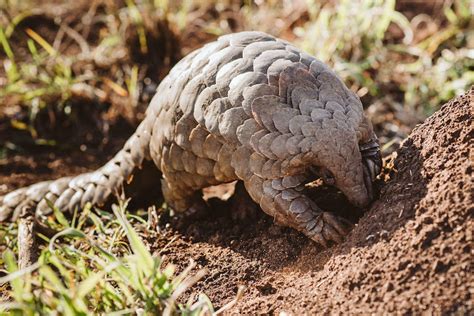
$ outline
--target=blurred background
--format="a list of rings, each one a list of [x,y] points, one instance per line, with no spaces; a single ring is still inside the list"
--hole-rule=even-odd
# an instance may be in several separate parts
[[[184,55],[223,34],[247,30],[261,30],[287,40],[332,66],[351,89],[359,95],[376,128],[385,155],[392,151],[413,127],[439,108],[442,103],[466,90],[474,81],[474,23],[472,17],[474,2],[467,0],[411,0],[327,0],[250,1],[86,0],[63,1],[49,0],[0,0],[0,165],[9,166],[9,171],[18,167],[13,161],[21,161],[22,157],[43,157],[47,161],[53,161],[57,155],[72,155],[72,163],[98,165],[119,149],[140,121],[157,86],[173,65]]]

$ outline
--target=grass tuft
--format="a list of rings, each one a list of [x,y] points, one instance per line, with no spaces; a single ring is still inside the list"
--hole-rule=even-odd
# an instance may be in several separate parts
[[[126,314],[134,312],[146,314],[167,314],[202,315],[211,314],[214,310],[208,298],[202,294],[197,299],[183,303],[179,301],[180,296],[201,278],[206,271],[190,272],[196,266],[192,264],[177,276],[173,265],[162,266],[162,259],[150,252],[128,219],[127,202],[123,201],[113,207],[114,216],[87,207],[79,216],[67,223],[56,209],[54,219],[49,219],[53,227],[63,229],[50,239],[43,236],[49,247],[44,248],[37,263],[23,270],[19,270],[14,253],[14,248],[4,251],[0,265],[4,265],[7,274],[0,278],[0,286],[5,289],[6,296],[0,304],[0,312],[19,313],[28,315],[56,313],[68,315],[110,314]],[[3,241],[8,243],[15,242],[6,238],[11,232],[7,230],[3,237]]]

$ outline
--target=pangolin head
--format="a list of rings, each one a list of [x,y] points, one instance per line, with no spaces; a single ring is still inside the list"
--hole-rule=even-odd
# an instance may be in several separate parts
[[[323,121],[321,127],[316,136],[318,140],[312,149],[314,159],[312,163],[314,167],[313,170],[322,178],[325,183],[337,187],[348,199],[352,204],[358,207],[365,207],[374,199],[374,192],[373,183],[381,170],[381,159],[378,141],[370,122],[363,113],[361,104],[354,104],[357,108],[357,113],[351,112],[351,118],[344,119],[343,117],[334,115],[330,121]]]

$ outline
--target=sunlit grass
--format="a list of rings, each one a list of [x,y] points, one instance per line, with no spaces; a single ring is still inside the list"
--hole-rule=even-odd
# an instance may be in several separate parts
[[[5,294],[0,303],[0,312],[31,315],[42,314],[84,315],[109,313],[120,314],[166,314],[205,315],[214,312],[212,305],[207,297],[202,294],[184,303],[178,301],[179,297],[203,276],[204,270],[190,274],[193,264],[177,275],[174,266],[168,265],[163,267],[161,257],[152,255],[127,217],[134,219],[134,226],[146,225],[146,221],[136,223],[136,216],[130,217],[126,210],[126,201],[113,206],[113,215],[86,207],[79,216],[75,216],[70,222],[56,209],[53,226],[61,231],[50,239],[42,237],[49,246],[43,249],[37,263],[23,270],[18,270],[13,247],[4,251],[0,265],[7,274],[0,278],[0,286]],[[0,242],[10,246],[15,243],[15,239],[10,239],[14,230],[7,232],[3,226]]]
[[[101,24],[98,44],[90,45],[80,33],[63,23],[57,22],[57,33],[55,42],[49,42],[38,32],[32,28],[19,28],[20,24],[27,19],[39,15],[38,10],[33,10],[22,2],[13,1],[0,9],[15,15],[9,20],[0,20],[0,46],[6,58],[2,60],[1,66],[6,74],[5,80],[0,80],[0,107],[19,106],[28,112],[28,121],[19,122],[11,119],[12,127],[29,131],[33,139],[40,137],[34,126],[40,112],[49,109],[65,113],[66,119],[71,112],[72,101],[87,103],[102,103],[113,104],[118,102],[133,113],[139,102],[146,66],[131,63],[128,55],[125,31],[129,25],[133,25],[132,29],[137,33],[142,53],[149,53],[143,15],[157,10],[164,11],[165,4],[158,1],[141,3],[139,7],[134,1],[127,1],[125,7],[105,6],[106,13],[97,14],[96,23]],[[14,51],[14,35],[26,37],[27,56],[18,56]],[[62,41],[71,40],[82,50],[77,54],[72,54],[61,50]]]

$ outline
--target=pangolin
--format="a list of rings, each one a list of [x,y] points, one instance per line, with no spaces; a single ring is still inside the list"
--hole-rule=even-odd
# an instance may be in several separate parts
[[[150,160],[162,172],[161,187],[165,201],[177,212],[189,209],[203,201],[201,188],[241,180],[251,198],[280,225],[292,227],[325,247],[329,241],[340,242],[347,231],[347,227],[342,220],[333,214],[322,210],[305,194],[304,185],[318,175],[325,183],[338,187],[353,205],[360,207],[367,206],[373,197],[373,182],[381,168],[379,144],[370,122],[364,114],[361,101],[328,66],[287,42],[261,32],[242,32],[223,36],[191,53],[180,61],[161,82],[147,110],[145,118],[121,150],[108,162],[98,170],[76,176],[38,183],[9,193],[0,198],[0,220],[10,219],[26,208],[36,208],[37,215],[49,211],[46,199],[63,211],[73,211],[89,202],[100,205],[107,201],[146,160]]]

